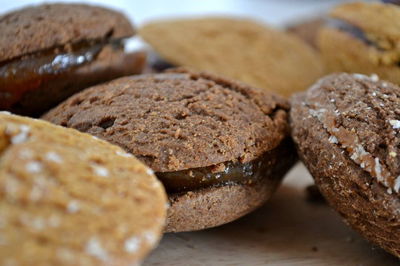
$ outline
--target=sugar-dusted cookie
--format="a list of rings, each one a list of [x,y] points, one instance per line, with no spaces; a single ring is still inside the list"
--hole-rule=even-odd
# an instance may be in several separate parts
[[[0,265],[131,265],[139,263],[158,242],[163,228],[166,212],[166,196],[163,188],[150,169],[120,148],[86,134],[53,125],[47,122],[8,114],[0,113]]]
[[[336,74],[323,78],[306,92],[295,96],[292,100],[291,118],[292,134],[297,145],[300,156],[314,178],[321,192],[332,207],[341,214],[348,224],[369,240],[395,255],[400,257],[400,179],[400,88],[392,83],[384,81],[379,81],[376,75],[370,77],[358,74]]]

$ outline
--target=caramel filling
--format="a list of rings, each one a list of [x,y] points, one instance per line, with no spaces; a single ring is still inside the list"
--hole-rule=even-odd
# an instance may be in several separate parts
[[[78,67],[93,61],[100,52],[106,45],[110,45],[114,49],[123,49],[123,45],[122,40],[118,40],[111,42],[84,42],[60,48],[51,49],[14,59],[3,63],[0,67],[0,109],[8,109],[20,100],[26,92],[39,88],[44,83],[58,77],[64,73],[71,72]]]
[[[243,163],[236,161],[230,161],[215,165],[172,172],[156,172],[156,176],[161,180],[168,192],[180,192],[215,186],[230,184],[250,184],[263,178],[267,178],[276,174],[283,169],[287,170],[288,167],[294,163],[296,156],[290,140],[285,140],[276,148],[267,152],[255,159],[247,163]]]

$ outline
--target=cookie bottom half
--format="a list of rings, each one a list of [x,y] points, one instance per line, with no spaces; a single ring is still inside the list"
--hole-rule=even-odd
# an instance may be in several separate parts
[[[250,183],[231,183],[179,193],[169,193],[170,207],[168,211],[166,228],[164,232],[177,232],[194,231],[214,227],[231,222],[249,213],[264,204],[272,195],[280,184],[283,177],[297,160],[295,152],[291,149],[285,149],[285,155],[278,159],[280,162],[276,164],[272,170],[266,172],[267,174],[262,178]]]

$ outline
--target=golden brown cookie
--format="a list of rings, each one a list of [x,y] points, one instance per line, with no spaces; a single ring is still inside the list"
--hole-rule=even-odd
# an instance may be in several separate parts
[[[198,70],[207,71],[245,82],[253,86],[262,88],[268,91],[288,96],[294,92],[304,90],[323,74],[322,65],[316,53],[302,41],[291,35],[265,26],[250,20],[230,18],[207,17],[209,18],[172,20],[168,20],[152,22],[139,29],[139,33],[154,49],[166,61],[175,65],[188,67]]]
[[[233,221],[258,207],[271,197],[284,175],[294,163],[296,158],[293,145],[289,138],[288,117],[289,102],[280,97],[243,84],[204,73],[194,73],[183,70],[175,70],[168,73],[131,76],[118,79],[108,83],[89,88],[73,96],[46,114],[43,118],[56,124],[74,128],[106,140],[123,148],[151,167],[166,188],[170,199],[171,207],[168,212],[167,231],[187,231],[204,229]]]
[[[346,223],[356,230],[368,240],[400,258],[400,255],[400,181],[400,87],[392,83],[378,79],[376,75],[370,77],[358,74],[346,74],[342,73],[328,76],[320,80],[305,93],[299,94],[292,98],[291,120],[292,134],[301,158],[313,176],[319,189],[331,206],[342,215]]]
[[[400,7],[392,4],[376,3],[359,3],[350,3],[341,5],[332,10],[330,15],[332,19],[329,22],[320,32],[318,38],[318,45],[327,68],[331,72],[345,72],[369,74],[375,73],[382,78],[398,84],[400,84],[400,16]]]
[[[75,130],[62,128],[43,121],[2,113],[0,115],[0,265],[130,265],[139,263],[144,257],[159,241],[166,214],[166,199],[163,187],[148,168],[131,155],[111,144]]]

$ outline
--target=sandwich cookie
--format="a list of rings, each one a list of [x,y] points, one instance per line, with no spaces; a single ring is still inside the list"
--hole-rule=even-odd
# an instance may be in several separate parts
[[[92,87],[73,96],[46,114],[43,118],[58,125],[70,127],[89,133],[122,147],[125,151],[133,154],[153,169],[167,190],[171,206],[169,210],[166,231],[191,231],[217,226],[235,220],[263,204],[271,195],[294,162],[296,157],[290,138],[287,119],[289,106],[285,99],[245,85],[204,73],[193,73],[182,70],[175,70],[170,73],[141,75],[121,78],[105,84]]]
[[[8,110],[18,113],[33,116],[37,116],[78,91],[89,86],[125,75],[140,73],[145,64],[145,54],[141,52],[128,54],[124,52],[124,39],[131,36],[135,33],[132,26],[125,16],[118,12],[106,8],[77,4],[48,4],[29,7],[5,14],[0,17],[0,31],[3,35],[0,39],[0,110]]]

